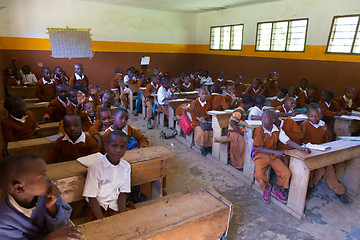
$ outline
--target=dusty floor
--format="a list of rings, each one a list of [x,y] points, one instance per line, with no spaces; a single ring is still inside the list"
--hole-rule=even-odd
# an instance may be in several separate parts
[[[237,178],[225,171],[222,166],[211,160],[204,157],[198,152],[184,145],[174,138],[166,140],[159,138],[160,127],[150,130],[146,128],[146,121],[139,117],[135,117],[131,115],[129,123],[140,128],[142,133],[148,137],[151,145],[163,145],[172,151],[174,155],[174,159],[172,167],[167,176],[167,193],[185,192],[195,191],[205,187],[212,187],[234,204],[234,213],[230,225],[228,240],[245,239],[312,239],[341,240],[360,239],[360,197],[353,198],[353,203],[348,206],[341,204],[333,192],[329,190],[324,182],[320,183],[309,196],[307,201],[306,210],[307,217],[303,220],[299,220],[272,203],[267,205],[262,202],[262,196],[252,188],[242,182]]]

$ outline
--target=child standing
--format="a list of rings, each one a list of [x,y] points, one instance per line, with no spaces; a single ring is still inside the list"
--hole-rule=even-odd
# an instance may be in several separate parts
[[[209,105],[209,110],[222,111],[228,109],[229,109],[229,105],[227,104],[224,96],[220,94],[221,90],[220,86],[217,84],[213,84],[211,87],[211,95],[207,97],[207,99],[206,100]]]
[[[153,118],[152,114],[154,102],[154,97],[150,95],[157,93],[159,87],[158,82],[158,77],[155,75],[151,75],[150,78],[151,83],[146,86],[145,95],[144,93],[145,99],[145,103],[148,108],[147,113],[147,127],[148,129],[152,129],[153,127],[151,121],[152,117]]]
[[[48,107],[46,108],[45,113],[43,118],[45,122],[52,121],[56,122],[59,121],[63,120],[63,119],[66,114],[66,108],[70,103],[71,102],[67,99],[68,91],[66,86],[61,84],[62,85],[57,85],[55,88],[56,95],[57,97],[49,103]]]
[[[126,193],[130,193],[131,189],[131,169],[130,164],[126,161],[121,159],[124,155],[127,148],[128,138],[124,132],[120,130],[110,132],[105,143],[104,144],[107,154],[103,155],[99,153],[88,156],[83,158],[83,162],[87,159],[96,157],[98,161],[89,166],[86,180],[83,195],[89,203],[90,208],[88,212],[87,221],[90,221],[114,215],[125,211],[126,197]]]
[[[110,85],[111,90],[115,93],[115,102],[119,102],[118,101],[120,98],[120,94],[119,81],[122,81],[122,70],[118,67],[116,68],[115,69],[115,75],[111,82],[111,87]]]
[[[288,90],[285,88],[279,88],[276,96],[278,97],[271,102],[271,107],[275,107],[276,108],[277,106],[281,106],[283,103],[287,94],[288,94]]]
[[[4,107],[8,112],[9,116],[1,122],[2,131],[4,139],[6,146],[8,142],[32,139],[36,137],[42,137],[42,134],[40,130],[40,126],[35,121],[33,113],[27,110],[25,102],[22,98],[16,97],[8,97],[4,103]]]
[[[49,68],[45,67],[43,67],[42,70],[42,76],[43,76],[35,85],[35,93],[36,97],[40,99],[40,101],[45,102],[49,102],[54,99],[55,99],[55,90],[56,82],[52,79],[51,78],[51,72]]]
[[[307,90],[308,84],[308,80],[304,78],[300,80],[300,85],[299,89],[300,93],[303,92],[305,92]]]
[[[289,186],[289,181],[291,174],[288,168],[286,167],[281,159],[284,154],[284,151],[275,150],[278,141],[291,147],[307,153],[311,152],[308,148],[304,148],[293,142],[284,132],[284,131],[275,126],[275,122],[277,117],[275,111],[265,111],[261,119],[262,123],[262,126],[257,127],[254,134],[254,148],[255,150],[253,159],[255,163],[255,168],[254,177],[259,182],[260,188],[263,192],[263,200],[266,204],[270,202],[270,194],[274,196],[279,201],[284,204],[287,204],[287,199],[281,191],[282,187],[288,190]],[[266,170],[269,165],[274,169],[278,177],[277,183],[275,186],[271,186],[267,181]]]
[[[230,145],[230,154],[231,166],[237,169],[242,170],[244,166],[245,152],[245,148],[246,144],[244,138],[244,126],[239,122],[247,119],[247,112],[249,108],[253,106],[253,98],[249,95],[245,94],[242,99],[241,107],[239,107],[233,112],[229,122],[228,131],[228,136],[231,140]]]
[[[86,90],[89,86],[89,81],[87,76],[83,74],[84,70],[84,68],[82,64],[80,63],[76,63],[74,67],[75,67],[74,72],[75,70],[75,74],[74,75],[70,77],[69,84],[72,88],[73,86],[74,88],[75,82],[81,82],[86,85]]]
[[[0,161],[1,187],[7,194],[0,202],[0,209],[2,216],[0,219],[0,239],[42,239],[46,240],[53,239],[80,239],[81,235],[76,227],[65,227],[70,224],[69,220],[72,209],[60,196],[60,191],[52,182],[46,172],[46,165],[44,161],[36,156],[25,154],[11,155]]]
[[[299,125],[304,135],[304,137],[301,141],[306,144],[308,143],[317,144],[321,144],[327,141],[327,137],[325,123],[321,120],[322,116],[321,110],[318,104],[314,103],[308,104],[307,111],[308,119]],[[336,177],[336,172],[341,165],[341,163],[317,169],[310,172],[309,187],[311,188],[319,183],[322,177],[330,189],[335,192],[336,195],[342,203],[347,204],[352,202],[348,195],[345,193],[345,189],[343,185],[339,183]]]
[[[317,88],[314,86],[308,86],[305,91],[301,91],[298,96],[298,107],[302,108],[306,108],[306,106],[310,103],[315,102],[316,104],[316,98],[315,100]]]
[[[123,80],[124,80],[125,87],[123,91],[120,96],[120,98],[123,104],[126,109],[129,109],[129,101],[128,96],[130,92],[130,88],[129,88],[128,84],[132,84],[136,82],[136,78],[134,75],[133,69],[132,68],[128,68],[130,69],[127,69],[127,76],[126,74]]]
[[[266,94],[264,94],[268,97],[272,97],[277,95],[278,91],[279,87],[280,88],[279,84],[277,80],[279,77],[279,73],[275,72],[270,72],[266,80],[267,80],[266,83],[264,81],[264,87]]]

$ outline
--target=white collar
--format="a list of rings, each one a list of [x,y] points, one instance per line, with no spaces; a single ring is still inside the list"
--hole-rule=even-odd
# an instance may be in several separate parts
[[[201,106],[204,107],[206,104],[207,103],[206,100],[203,102],[199,99],[201,98],[199,96],[198,100]]]
[[[218,93],[211,93],[211,95],[221,95]]]
[[[120,131],[123,131],[127,136],[128,134],[128,125],[125,125],[123,129]],[[105,130],[105,133],[107,130],[114,131],[113,127],[112,129],[112,124],[110,127]]]
[[[221,82],[224,80],[219,78],[218,77],[218,81]]]
[[[84,75],[82,74],[81,76],[76,73],[75,72],[75,76],[76,80],[80,80],[84,79]]]
[[[256,93],[260,90],[260,86],[256,91],[254,87],[253,89],[254,93]]]
[[[59,98],[59,95],[57,98],[60,103],[66,108],[68,104],[69,106],[70,100],[69,102],[68,98],[66,103]]]
[[[122,76],[122,73],[115,73],[117,74]]]
[[[159,86],[157,85],[155,86],[153,82],[151,82],[151,85],[155,87],[156,88]]]
[[[66,133],[64,137],[62,140],[63,141],[68,141],[74,145],[78,143],[82,143],[81,142],[85,143],[86,137],[85,132],[84,134],[83,130],[79,138],[78,138],[74,143]]]
[[[284,120],[280,119],[279,119],[281,123],[280,124],[280,128],[282,129],[283,128]]]
[[[285,99],[285,97],[280,99],[278,97],[276,98],[279,102],[283,102]]]
[[[121,157],[118,164],[116,165],[114,165],[111,163],[110,162],[107,158],[107,154],[105,154],[104,156],[103,154],[103,159],[102,163],[105,168],[115,168],[119,166],[122,160]]]
[[[185,83],[182,84],[187,88],[189,88],[191,84],[189,81],[188,85],[185,85]]]
[[[94,120],[92,120],[90,116],[87,115],[90,123],[93,124],[94,124],[96,120],[94,116]]]
[[[75,107],[77,107],[77,105],[76,105],[72,102],[69,103],[71,104]]]
[[[263,127],[264,133],[271,135],[273,132],[279,131],[280,130],[276,127],[277,126],[273,124],[273,126],[271,130],[272,131],[268,131],[267,129],[262,126]]]
[[[25,123],[26,119],[28,116],[29,115],[26,115],[21,118],[20,119],[15,117],[12,115],[10,115],[11,117],[17,121],[22,122],[20,123]]]
[[[313,127],[314,126],[316,128],[317,128],[321,127],[325,125],[325,122],[321,120],[320,120],[318,124],[316,124],[312,123],[309,119],[309,121]]]
[[[282,106],[284,110],[285,113],[292,113],[294,111],[291,110],[287,111],[284,106],[284,103]]]
[[[300,91],[304,91],[304,93],[307,89],[308,88],[302,89],[300,86],[299,89]]]
[[[331,101],[330,103],[327,103],[325,100],[324,102],[329,109],[331,105]]]
[[[47,81],[43,78],[42,79],[43,84],[49,84],[50,85],[54,83],[54,79],[50,79],[49,82]]]
[[[9,203],[20,212],[22,213],[29,218],[31,217],[32,213],[35,209],[36,208],[38,203],[40,199],[40,195],[38,198],[38,201],[34,207],[32,208],[25,208],[19,205],[13,197],[12,195],[8,194]]]

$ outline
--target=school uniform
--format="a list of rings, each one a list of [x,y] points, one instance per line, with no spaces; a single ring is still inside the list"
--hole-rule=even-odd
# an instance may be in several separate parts
[[[352,101],[354,100],[347,98],[344,94],[343,96],[335,98],[334,101],[338,103],[339,106],[343,109],[347,111],[357,110],[357,105],[356,107],[355,101]]]
[[[145,102],[148,108],[147,113],[147,118],[149,119],[153,117],[152,114],[152,110],[154,103],[154,97],[150,95],[157,92],[160,86],[158,85],[160,84],[154,85],[152,81],[151,84],[150,82],[146,87],[145,94],[144,92]]]
[[[293,112],[294,112],[294,111],[290,109],[290,110],[287,111],[284,106],[284,104],[281,105],[276,107],[275,110],[277,112],[285,113],[289,114]]]
[[[181,92],[190,92],[195,90],[195,89],[192,83],[191,84],[190,82],[186,85],[184,82],[180,87]]]
[[[51,232],[59,228],[70,224],[69,220],[72,210],[70,206],[63,200],[61,195],[55,203],[57,213],[55,217],[50,216],[45,205],[46,195],[39,196],[39,199],[35,207],[30,209],[20,206],[10,194],[6,194],[0,202],[0,210],[1,214],[0,223],[0,239],[41,239]]]
[[[101,131],[101,130],[103,127],[102,123],[98,120],[96,120],[89,129],[89,134],[92,136],[96,135],[94,134],[99,134],[101,136],[103,135],[105,131]]]
[[[19,70],[22,77],[22,79],[24,83],[24,84],[28,85],[30,84],[34,84],[38,82],[37,78],[36,77],[33,73],[30,72],[29,74],[23,74],[25,73],[21,70]]]
[[[98,93],[94,93],[96,94],[92,96],[90,94],[89,97],[86,97],[84,102],[83,105],[83,106],[88,102],[92,102],[96,105],[94,106],[101,105],[102,103],[102,101],[99,96]]]
[[[218,79],[214,80],[214,84],[219,84],[221,88],[222,87],[226,85],[226,81],[224,79],[216,78]]]
[[[257,89],[255,89],[252,87],[250,88],[246,91],[246,94],[249,94],[254,98],[259,95],[263,93],[264,89],[260,87]]]
[[[87,89],[89,86],[89,81],[87,76],[83,74],[81,76],[76,73],[74,75],[70,77],[69,84],[69,86],[74,87],[75,82],[83,82],[86,86]]]
[[[328,132],[327,132],[329,136],[328,137],[330,141],[331,141],[335,140],[336,136],[335,132],[334,131],[334,127],[335,121],[334,116],[336,116],[337,112],[343,111],[342,110],[342,109],[336,101],[332,100],[330,103],[319,101],[319,106],[321,109],[323,117],[322,120],[325,122]],[[348,112],[345,109],[344,113]]]
[[[201,83],[201,85],[206,84],[214,83],[212,81],[212,79],[209,75],[208,77],[201,77],[200,85]]]
[[[123,80],[122,79],[122,74],[120,73],[116,73],[110,84],[110,89],[113,91],[119,91],[119,81]]]
[[[91,126],[92,125],[89,120],[88,117],[88,115],[82,110],[77,108],[77,107],[74,103],[70,102],[71,103],[67,105],[66,109],[66,113],[75,113],[79,115],[82,123],[82,131],[87,132]],[[61,121],[60,125],[59,130],[60,133],[64,133],[65,135],[65,131],[63,129],[63,124]]]
[[[200,147],[210,147],[212,146],[213,138],[213,131],[210,131],[204,130],[200,127],[200,123],[197,119],[197,114],[196,114],[194,106],[190,103],[189,112],[191,114],[192,126],[193,130],[194,128],[194,140],[196,145]],[[207,101],[201,102],[199,98],[193,101],[193,102],[199,115],[201,116],[205,116],[205,119],[211,117],[207,115],[207,111],[209,111],[209,106],[207,103]]]
[[[172,94],[170,90],[170,87],[167,91],[162,85],[158,90],[157,94],[158,102],[158,107],[161,112],[167,116],[169,116],[169,108],[168,103],[163,100],[166,98],[168,98],[172,96]]]
[[[209,105],[209,110],[222,111],[228,109],[229,109],[229,105],[226,103],[225,98],[224,96],[217,93],[213,93],[207,97],[206,100]]]
[[[265,84],[264,85],[264,90],[265,88],[268,94],[268,97],[272,97],[276,96],[278,91],[280,87],[277,81],[275,80],[270,80]]]
[[[300,143],[304,136],[302,131],[299,126],[293,119],[289,118],[285,118],[284,120],[280,119],[280,127],[290,139],[292,141],[298,144],[300,144]],[[277,149],[282,150],[292,150],[293,148],[287,145],[282,143],[283,142],[278,142]]]
[[[56,95],[55,94],[55,88],[56,84],[54,80],[52,79],[51,79],[48,81],[47,81],[43,78],[42,77],[35,85],[35,94],[38,99],[42,102],[49,102],[54,99],[55,99]],[[50,100],[47,99],[50,98]]]
[[[201,82],[200,84],[201,80],[199,77],[194,77],[194,79],[191,79],[191,82],[195,90],[196,89],[197,89],[201,87]]]
[[[56,85],[62,84],[64,85],[68,85],[69,83],[69,79],[65,76],[63,76],[60,78],[55,75],[54,74],[54,79],[56,83]]]
[[[175,92],[181,92],[181,86],[179,83],[178,85],[172,84],[172,86],[171,87],[175,89]]]
[[[148,139],[142,134],[137,130],[128,125],[126,125],[122,130],[126,135],[127,133],[128,138],[133,137],[139,142],[141,148],[142,147],[148,147],[149,143]],[[114,130],[111,126],[106,130],[102,136],[102,140],[105,144],[109,133],[112,131],[114,131]]]
[[[291,173],[281,160],[278,155],[268,154],[261,153],[259,149],[259,145],[267,149],[276,150],[277,143],[280,141],[285,145],[290,139],[285,133],[285,132],[274,125],[273,126],[270,132],[262,126],[256,127],[254,135],[254,148],[255,150],[253,159],[255,163],[255,171],[253,175],[259,183],[260,189],[262,190],[266,187],[267,181],[266,170],[269,165],[273,168],[276,173],[278,177],[277,184],[282,187],[289,188],[289,180],[291,176]]]
[[[274,99],[271,103],[271,107],[275,107],[280,106],[284,103],[285,98],[280,98],[282,99],[279,98]]]
[[[298,98],[298,107],[302,108],[306,108],[309,103],[313,102],[313,99],[310,99],[308,96],[306,91],[303,91],[299,93]]]
[[[52,150],[48,158],[47,164],[65,161],[69,161],[98,152],[100,151],[97,143],[95,139],[89,136],[82,132],[78,139],[74,143],[67,134],[58,138],[55,142]]]
[[[244,161],[245,157],[246,145],[244,138],[245,137],[234,130],[230,123],[231,121],[235,121],[237,127],[243,132],[245,132],[245,128],[244,127],[240,122],[242,120],[246,120],[248,114],[242,107],[238,107],[232,114],[229,123],[227,136],[231,139],[230,146],[230,157],[231,165],[235,168],[240,169],[244,167]]]
[[[332,165],[314,170],[310,172],[309,187],[311,188],[319,183],[322,177],[330,189],[334,191],[335,193],[340,195],[345,193],[345,189],[343,185],[339,183],[336,177],[336,171],[338,170],[342,163],[338,164]],[[322,120],[317,124],[312,123],[308,119],[301,123],[299,128],[303,130],[304,138],[300,141],[303,143],[321,144],[326,142],[327,130],[325,124]]]
[[[42,118],[46,118],[51,120],[54,121],[54,122],[63,120],[63,119],[66,114],[66,108],[70,103],[70,101],[68,99],[66,102],[62,101],[59,97],[56,97],[55,99],[51,101],[45,111],[44,117]]]
[[[235,85],[235,96],[240,98],[244,95],[247,88],[246,85],[245,85],[241,83],[237,84],[239,85]]]
[[[229,107],[230,109],[230,106],[233,100],[231,96],[227,93],[224,95],[225,99],[225,100]],[[241,99],[236,99],[234,102],[233,107],[232,105],[232,109],[239,107],[241,104]]]
[[[17,87],[24,86],[24,83],[22,79],[18,80],[14,78],[16,77],[12,76],[5,79],[5,86],[8,87]]]
[[[35,120],[34,117],[33,113],[29,111],[27,111],[27,115],[24,116],[20,119],[16,118],[11,115],[6,118],[1,122],[2,132],[5,144],[9,142],[24,140],[32,139],[36,137],[35,136],[34,134],[36,130],[40,130],[40,127]]]
[[[130,79],[131,78],[127,75],[125,75],[124,80],[125,87],[123,91],[120,96],[121,101],[122,101],[124,106],[127,107],[129,107],[129,101],[128,96],[130,92],[130,87],[129,89],[128,84],[132,84],[136,82],[136,77],[134,76]]]
[[[263,112],[264,111],[257,106],[253,106],[255,107],[251,107],[249,110],[248,120],[251,120],[251,116],[259,116],[261,117],[263,113]]]
[[[89,202],[89,198],[95,198],[102,209],[103,212],[112,212],[108,215],[114,215],[112,211],[119,212],[117,201],[120,193],[131,193],[131,165],[126,161],[121,159],[117,165],[113,165],[107,158],[107,156],[100,153],[96,153],[82,158],[78,161],[96,161],[88,167],[86,179],[83,194],[85,200]],[[91,209],[87,217],[88,222],[96,219]]]

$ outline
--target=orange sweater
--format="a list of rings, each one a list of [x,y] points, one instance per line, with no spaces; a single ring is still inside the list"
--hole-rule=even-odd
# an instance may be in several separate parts
[[[301,141],[301,143],[305,143],[306,144],[310,142],[310,143],[315,144],[321,144],[325,142],[327,142],[326,135],[327,137],[326,131],[327,131],[325,126],[320,127],[316,128],[310,123],[308,119],[306,120],[300,124],[300,128],[304,135],[304,137]]]
[[[66,109],[58,99],[59,98],[55,98],[55,99],[51,101],[45,111],[44,119],[45,117],[53,121],[59,121],[63,120],[63,119],[66,114]]]
[[[240,97],[241,98],[245,92],[247,88],[246,85],[245,85],[241,83],[237,85],[235,85],[235,93],[236,97]]]
[[[229,109],[229,105],[226,103],[225,98],[223,95],[217,94],[211,94],[211,95],[207,97],[206,101],[209,106],[209,110],[223,111],[224,110]]]
[[[219,84],[221,88],[222,87],[225,86],[227,83],[227,81],[223,79],[222,80],[222,81],[217,80],[219,79],[215,79],[214,82],[214,84]]]
[[[282,105],[284,102],[285,98],[284,97],[283,101],[279,101],[277,98],[275,99],[271,102],[271,107],[275,107],[276,108],[278,106],[282,106]]]
[[[75,76],[76,75],[73,75],[70,77],[69,84],[72,88],[73,87],[75,82],[76,81],[80,81],[85,83],[87,88],[89,87],[89,81],[86,75],[84,75],[84,78],[80,80],[74,80],[76,79]]]
[[[54,82],[51,84],[45,84],[43,83],[43,79],[40,79],[35,85],[35,94],[38,99],[42,102],[50,101],[48,99],[49,97],[51,102],[51,100],[55,99],[55,82]]]
[[[19,86],[24,86],[24,83],[22,79],[21,78],[20,83],[19,85],[14,77],[9,77],[5,79],[5,85],[6,87]]]
[[[122,80],[122,75],[118,74],[115,74],[115,75],[110,84],[110,88],[111,90],[115,90],[115,89],[119,90],[119,80]]]
[[[306,108],[307,105],[312,102],[316,102],[316,100],[308,97],[306,93],[307,92],[301,91],[298,96],[297,103],[298,101],[298,107],[302,108]]]
[[[184,84],[184,82],[180,87],[180,91],[183,92],[190,92],[195,90],[195,89],[192,83],[191,82],[187,88]]]
[[[254,98],[259,95],[263,93],[264,89],[260,87],[258,90],[259,91],[256,91],[252,88],[254,87],[250,87],[246,92],[246,94],[249,94]]]
[[[205,118],[209,118],[210,116],[207,115],[207,111],[209,111],[209,105],[207,104],[205,104],[203,108],[201,105],[199,99],[197,99],[192,102],[195,104],[197,111],[200,116],[205,116]],[[197,118],[197,115],[194,108],[192,104],[190,104],[189,111],[190,115],[191,113],[192,123],[192,127],[195,128],[200,125],[199,121],[195,118]]]
[[[82,130],[85,132],[89,131],[89,129],[92,125],[87,114],[83,111],[77,108],[71,103],[66,107],[66,113],[75,113],[79,115],[81,119],[82,123]],[[60,123],[59,132],[65,133],[63,132],[65,131],[61,131],[61,130],[64,124]]]
[[[318,102],[319,106],[321,109],[323,116],[328,117],[332,117],[336,116],[337,112],[340,112],[342,109],[339,105],[338,103],[333,100],[332,100],[330,104],[330,107],[327,106],[325,102],[321,101]],[[344,113],[346,112],[348,111],[344,111]]]
[[[277,95],[278,90],[280,87],[277,81],[273,80],[269,80],[269,82],[267,82],[264,86],[264,87],[266,90],[268,94],[268,97],[273,97]]]
[[[35,129],[41,128],[39,126],[36,122],[34,118],[34,116],[32,112],[28,111],[27,114],[28,115],[25,120],[25,123],[23,123],[14,119],[10,116],[9,116],[2,121],[1,124],[4,141],[7,145],[8,142],[24,140],[36,138],[35,137],[34,135]]]
[[[300,144],[300,143],[303,138],[304,137],[302,132],[297,123],[293,120],[289,118],[287,118],[283,120],[283,122],[282,129],[290,139],[292,141],[298,144]],[[281,150],[289,150],[294,149],[289,146],[279,141],[278,144],[277,148]]]
[[[350,108],[344,99],[343,96],[341,96],[334,99],[334,101],[338,103],[341,108],[347,111],[357,110],[357,107],[355,102],[353,99],[352,104]]]
[[[150,95],[157,92],[160,87],[160,84],[159,84],[155,87],[156,86],[152,86],[154,85],[150,83],[146,86],[146,89],[144,95],[146,99],[152,99],[154,98]]]

